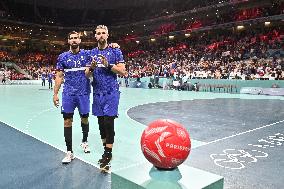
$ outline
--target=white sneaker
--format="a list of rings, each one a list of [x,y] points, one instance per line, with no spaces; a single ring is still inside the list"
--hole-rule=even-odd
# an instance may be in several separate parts
[[[84,142],[80,144],[80,145],[85,153],[90,153],[90,148],[89,150],[88,142]]]
[[[64,159],[62,161],[63,164],[67,164],[70,163],[74,158],[75,160],[75,158],[72,152],[71,151],[67,151],[66,155]]]

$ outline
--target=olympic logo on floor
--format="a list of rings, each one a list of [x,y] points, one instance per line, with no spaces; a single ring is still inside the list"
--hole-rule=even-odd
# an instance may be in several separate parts
[[[223,153],[217,154],[211,154],[210,157],[214,162],[215,165],[225,168],[234,170],[235,169],[241,169],[245,168],[248,164],[252,163],[256,163],[259,159],[268,157],[268,153],[259,150],[261,147],[261,149],[278,147],[282,145],[284,141],[284,134],[280,133],[276,133],[275,135],[269,136],[263,139],[259,139],[256,144],[248,144],[248,146],[256,148],[254,149],[242,150],[234,149],[227,149],[223,150]]]

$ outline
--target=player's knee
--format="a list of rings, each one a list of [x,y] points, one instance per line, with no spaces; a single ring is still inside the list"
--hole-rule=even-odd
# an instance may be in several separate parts
[[[97,119],[98,117],[98,122],[99,128],[101,139],[105,139],[106,137],[105,126],[103,125],[105,125],[104,121],[104,117],[102,116],[98,116]]]
[[[89,123],[88,118],[81,117],[81,123],[85,125],[88,125]]]
[[[81,120],[81,122],[85,124],[89,124],[88,117],[89,119],[89,114],[88,113],[86,114],[80,114]]]
[[[89,124],[88,119],[84,120],[81,119],[81,125],[83,134],[84,133],[88,133],[89,131]]]
[[[64,127],[72,127],[72,118],[67,118],[65,119],[64,120]]]
[[[114,119],[115,117],[106,116],[104,119],[106,135],[106,143],[109,144],[113,144],[114,142],[115,131],[114,130]]]

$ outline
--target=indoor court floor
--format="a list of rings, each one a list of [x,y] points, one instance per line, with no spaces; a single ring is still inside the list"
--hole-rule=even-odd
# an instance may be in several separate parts
[[[171,119],[179,122],[186,127],[191,137],[192,147],[190,155],[184,164],[224,177],[224,189],[279,189],[284,187],[282,176],[284,172],[284,110],[284,97],[274,96],[234,94],[153,89],[121,88],[121,96],[119,110],[119,118],[115,120],[115,129],[116,133],[111,171],[117,171],[147,163],[140,148],[140,137],[147,124],[157,119]],[[0,144],[1,148],[0,155],[1,159],[0,168],[0,189],[19,188],[23,189],[40,188],[82,188],[111,189],[111,183],[110,174],[101,174],[98,168],[97,161],[103,153],[103,148],[100,140],[97,119],[90,114],[90,131],[88,140],[91,150],[91,154],[84,154],[79,145],[82,137],[79,115],[76,109],[73,125],[73,148],[76,158],[70,165],[62,165],[61,161],[65,154],[65,145],[63,131],[63,119],[59,108],[54,107],[52,101],[53,91],[38,85],[0,85]]]

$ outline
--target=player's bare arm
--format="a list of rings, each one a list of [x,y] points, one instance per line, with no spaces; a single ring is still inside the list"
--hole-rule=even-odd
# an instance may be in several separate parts
[[[101,55],[98,57],[100,57],[102,62],[105,67],[110,69],[113,72],[122,76],[125,76],[125,78],[128,74],[125,68],[125,64],[121,63],[119,63],[115,65],[110,66],[106,58],[107,57],[105,57]]]
[[[60,89],[61,85],[63,82],[64,76],[63,71],[59,71],[56,73],[55,84],[54,89],[53,102],[56,107],[60,106],[59,105],[59,102],[58,93]]]
[[[127,77],[128,76],[128,72],[126,71],[125,64],[121,63],[119,63],[117,64],[112,66],[111,71],[122,76]]]

